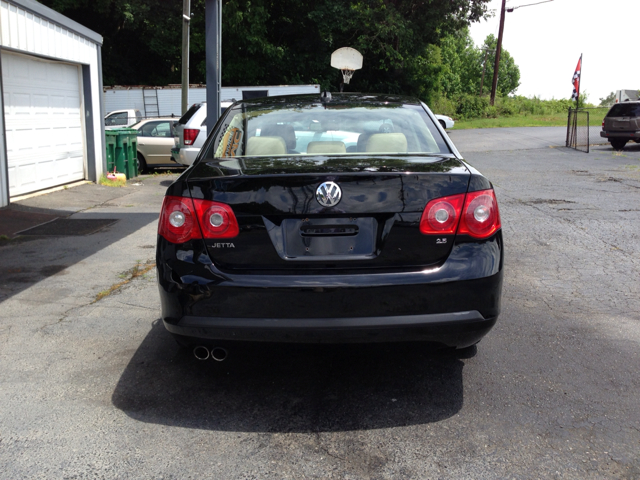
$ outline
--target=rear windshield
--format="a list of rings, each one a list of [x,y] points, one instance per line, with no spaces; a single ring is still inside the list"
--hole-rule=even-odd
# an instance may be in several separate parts
[[[385,155],[408,154],[447,154],[451,152],[435,125],[420,104],[385,103],[340,103],[328,105],[318,104],[239,104],[229,111],[214,133],[215,139],[203,158],[300,156],[311,155]]]
[[[180,119],[178,123],[184,125],[187,123],[198,110],[201,106],[201,104],[194,104]]]
[[[608,113],[606,117],[640,117],[640,103],[621,103],[614,105]]]

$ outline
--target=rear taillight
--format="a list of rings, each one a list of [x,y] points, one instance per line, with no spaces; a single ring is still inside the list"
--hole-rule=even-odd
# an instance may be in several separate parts
[[[485,190],[468,193],[466,197],[460,224],[458,230],[458,234],[466,234],[476,238],[486,238],[494,234],[497,230],[501,228],[501,222],[496,198],[493,189]]]
[[[183,135],[184,145],[193,145],[200,131],[199,129],[189,129],[185,128],[183,131]]]
[[[192,201],[188,198],[170,196],[166,196],[164,199],[158,226],[158,234],[167,240],[172,243],[183,243],[194,238],[200,238],[200,233],[198,228]]]
[[[491,189],[439,198],[430,201],[423,212],[420,223],[420,232],[429,235],[450,235],[455,233],[469,235],[475,238],[486,238],[494,234],[501,226],[499,211],[494,191]]]
[[[194,199],[193,200],[204,238],[231,238],[237,236],[239,232],[239,226],[237,220],[233,211],[229,205],[205,200]]]
[[[230,206],[212,201],[171,196],[166,196],[163,203],[157,233],[172,243],[183,243],[193,239],[233,238],[239,234],[239,226],[234,213]]]
[[[423,212],[420,223],[420,232],[424,234],[439,234],[443,235],[456,233],[465,196],[465,193],[451,196],[438,198],[430,201]]]

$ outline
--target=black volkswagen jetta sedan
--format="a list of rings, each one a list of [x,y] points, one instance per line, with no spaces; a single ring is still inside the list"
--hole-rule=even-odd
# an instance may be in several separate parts
[[[157,250],[157,270],[164,325],[182,345],[194,347],[197,358],[207,358],[211,349],[233,340],[285,342],[371,342],[420,341],[461,348],[475,344],[493,327],[499,314],[503,273],[503,244],[499,211],[491,182],[464,161],[427,106],[415,99],[395,95],[327,94],[271,97],[234,103],[221,117],[193,165],[168,188],[159,219]]]

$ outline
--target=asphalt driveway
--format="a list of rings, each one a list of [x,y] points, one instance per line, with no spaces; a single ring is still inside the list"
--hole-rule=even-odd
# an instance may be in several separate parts
[[[517,150],[542,149],[549,147],[565,147],[567,127],[532,127],[528,128],[515,127],[511,128],[476,129],[472,130],[452,130],[447,132],[456,145],[459,151],[466,155],[473,152]],[[589,130],[589,143],[597,147],[608,145],[605,138],[600,137],[601,126],[591,126]]]
[[[522,478],[640,478],[640,176],[640,145],[630,145],[620,154],[603,144],[587,154],[552,145],[543,129],[497,129],[489,131],[455,131],[450,134],[466,158],[494,182],[502,217],[506,249],[503,312],[496,327],[466,359],[417,345],[337,346],[278,346],[249,344],[232,348],[227,362],[199,362],[176,346],[162,327],[153,267],[157,216],[165,187],[176,175],[147,176],[115,194],[105,192],[92,200],[96,186],[87,185],[24,201],[24,206],[62,211],[74,218],[115,219],[116,223],[88,236],[38,238],[11,242],[0,248],[0,470],[4,478],[344,478]]]

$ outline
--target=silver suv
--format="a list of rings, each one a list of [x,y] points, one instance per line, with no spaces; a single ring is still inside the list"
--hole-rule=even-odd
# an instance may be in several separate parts
[[[205,141],[207,137],[207,113],[206,102],[193,104],[177,123],[174,129],[174,134],[175,146],[171,151],[172,157],[179,163],[189,167],[193,163]],[[221,114],[233,103],[231,102],[221,102]]]
[[[612,146],[616,150],[622,150],[628,141],[631,140],[640,143],[640,101],[627,101],[613,105],[602,122],[602,129],[600,136],[608,139]]]

